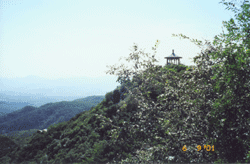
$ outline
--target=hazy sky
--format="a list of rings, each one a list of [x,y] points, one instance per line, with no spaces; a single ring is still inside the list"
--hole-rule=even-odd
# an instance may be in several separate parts
[[[165,57],[170,55],[173,48],[176,55],[183,57],[180,62],[187,65],[194,65],[189,58],[192,58],[200,52],[199,48],[188,40],[181,40],[171,35],[181,33],[192,38],[213,40],[214,36],[222,33],[222,21],[227,21],[235,14],[230,11],[226,10],[226,6],[218,3],[222,0],[176,0],[172,1],[168,0],[127,0],[125,1],[117,0],[30,0],[0,0],[0,77],[24,77],[32,75],[49,78],[65,78],[86,76],[90,77],[105,76],[106,65],[112,65],[118,63],[121,56],[127,56],[131,53],[130,49],[134,42],[138,43],[139,47],[146,48],[146,52],[152,52],[152,47],[157,39],[161,40],[156,57],[161,60],[159,64],[165,65],[166,61]]]

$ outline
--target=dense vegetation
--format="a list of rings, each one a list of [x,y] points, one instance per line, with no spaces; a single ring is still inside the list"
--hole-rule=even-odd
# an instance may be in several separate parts
[[[121,84],[117,89],[106,94],[104,100],[90,110],[78,114],[66,122],[51,125],[46,133],[35,133],[28,138],[27,145],[13,149],[4,156],[1,160],[5,162],[29,163],[95,163],[132,162],[136,163],[141,162],[156,161],[177,163],[186,162],[210,162],[219,163],[250,162],[249,122],[250,96],[250,41],[249,37],[250,25],[249,5],[241,5],[242,11],[235,15],[240,27],[237,27],[233,19],[224,23],[229,33],[215,37],[213,45],[208,41],[203,45],[201,41],[189,39],[199,46],[206,46],[208,47],[193,59],[197,66],[174,65],[162,66],[156,65],[156,58],[138,50],[138,46],[134,45],[134,51],[126,60],[134,62],[133,68],[127,68],[122,65],[118,67],[112,66],[108,73],[118,75],[118,80]],[[231,2],[225,4],[235,6]],[[182,38],[189,38],[181,34]],[[142,60],[144,56],[147,60]]]

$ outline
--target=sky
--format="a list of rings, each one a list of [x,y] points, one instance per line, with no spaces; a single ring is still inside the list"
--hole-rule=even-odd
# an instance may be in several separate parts
[[[164,65],[166,61],[165,57],[171,55],[173,48],[175,54],[182,57],[181,62],[186,65],[194,65],[191,59],[201,52],[201,49],[188,40],[179,39],[178,37],[172,37],[172,34],[183,34],[192,38],[204,41],[206,39],[213,41],[214,36],[222,33],[222,21],[227,21],[235,14],[226,9],[226,5],[218,3],[222,0],[177,0],[173,1],[167,0],[128,0],[124,1],[116,0],[91,0],[93,1],[82,0],[0,0],[0,78],[8,78],[34,76],[47,78],[96,77],[106,76],[107,65],[119,64],[119,58],[128,56],[133,43],[137,43],[140,48],[146,48],[145,52],[153,53],[152,48],[157,38],[160,42],[156,56],[160,65]]]

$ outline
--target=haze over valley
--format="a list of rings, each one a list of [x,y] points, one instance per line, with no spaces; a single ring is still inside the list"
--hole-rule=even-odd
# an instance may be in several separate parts
[[[36,76],[28,76],[23,78],[0,78],[0,83],[1,87],[0,94],[0,112],[8,113],[21,108],[27,105],[38,107],[47,103],[53,102],[66,101],[71,101],[76,99],[94,95],[105,95],[109,91],[115,89],[118,84],[115,77],[110,76],[96,77],[80,77],[70,78],[48,79]]]

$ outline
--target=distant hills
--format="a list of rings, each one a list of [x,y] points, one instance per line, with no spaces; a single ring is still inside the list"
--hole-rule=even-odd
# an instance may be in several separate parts
[[[91,108],[95,106],[99,103],[104,99],[104,96],[90,96],[88,97],[79,99],[72,101],[64,101],[53,103],[48,103],[39,107],[30,106],[26,106],[19,110],[14,111],[10,113],[0,116],[0,132],[1,134],[8,133],[13,131],[17,131],[33,129],[43,129],[47,128],[51,125],[70,120],[73,117],[77,114],[81,113],[82,112],[90,110]]]
[[[4,104],[8,104],[0,106],[0,114],[3,110],[4,113],[9,113],[15,110],[21,109],[23,107],[27,105],[38,107],[47,103],[63,101],[72,101],[76,99],[82,98],[82,96],[74,96],[70,97],[62,96],[43,96],[28,94],[30,95],[25,95],[25,94],[12,91],[1,91],[0,96],[0,101]],[[26,105],[21,105],[24,104]],[[6,110],[7,109],[9,110]]]
[[[4,101],[0,101],[0,116],[4,114],[13,112],[14,111],[22,108],[29,105],[33,105],[26,102],[12,102]]]
[[[77,99],[71,102],[84,103],[94,105],[98,104],[99,103],[103,100],[105,96],[87,96],[89,97]]]

